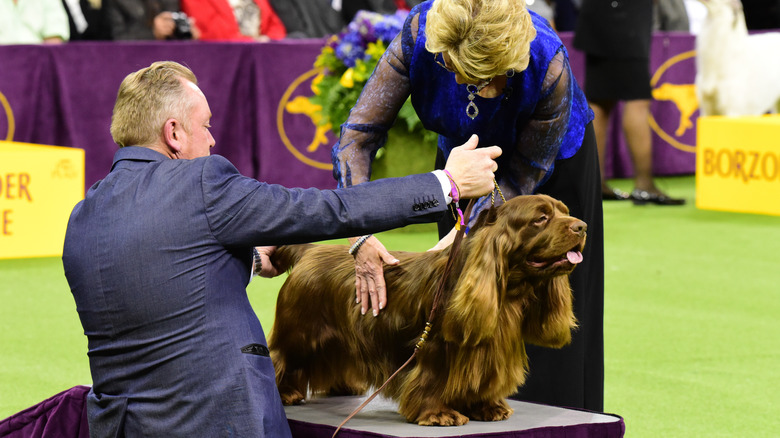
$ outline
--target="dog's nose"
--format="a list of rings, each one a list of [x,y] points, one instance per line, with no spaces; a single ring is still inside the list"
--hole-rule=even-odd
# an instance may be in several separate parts
[[[587,230],[587,225],[584,221],[578,220],[577,219],[570,227],[572,231],[581,236],[585,234]]]

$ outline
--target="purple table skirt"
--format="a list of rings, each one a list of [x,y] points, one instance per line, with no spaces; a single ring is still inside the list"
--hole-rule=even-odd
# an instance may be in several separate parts
[[[90,388],[86,386],[75,386],[5,419],[0,422],[0,437],[9,438],[89,438],[86,411],[86,396]]]
[[[515,409],[515,414],[506,421],[496,422],[473,422],[461,427],[424,427],[406,423],[396,411],[395,405],[390,401],[378,397],[348,423],[339,433],[340,438],[380,438],[403,437],[409,438],[452,437],[518,438],[622,438],[626,430],[623,419],[616,415],[555,407],[509,400],[510,406]],[[0,421],[0,438],[89,438],[86,410],[86,397],[90,387],[80,385],[62,392],[31,407]],[[362,397],[334,397],[310,400],[306,405],[285,408],[294,438],[330,438],[338,425],[363,399]]]

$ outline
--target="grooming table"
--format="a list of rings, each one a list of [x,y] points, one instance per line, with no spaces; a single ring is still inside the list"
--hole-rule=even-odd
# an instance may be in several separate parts
[[[404,437],[408,438],[449,437],[530,438],[540,437],[547,438],[565,437],[569,438],[602,437],[606,438],[623,437],[625,430],[623,419],[619,416],[510,400],[508,402],[515,412],[510,418],[504,421],[488,422],[471,421],[464,426],[452,427],[440,427],[420,426],[409,423],[398,413],[395,402],[378,396],[345,424],[336,438],[385,438]],[[304,405],[284,407],[294,438],[330,438],[340,423],[365,400],[366,396],[311,398]]]

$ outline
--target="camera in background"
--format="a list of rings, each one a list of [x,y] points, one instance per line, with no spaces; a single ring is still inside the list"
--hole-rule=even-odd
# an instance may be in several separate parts
[[[180,40],[193,38],[191,21],[187,14],[183,12],[171,12],[175,25],[174,32],[169,39],[180,39]]]

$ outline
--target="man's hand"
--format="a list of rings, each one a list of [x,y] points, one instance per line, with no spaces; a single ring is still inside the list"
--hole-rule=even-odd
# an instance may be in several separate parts
[[[462,199],[476,198],[490,193],[494,188],[494,172],[499,168],[495,160],[502,152],[501,147],[495,146],[476,148],[479,139],[475,134],[466,143],[453,149],[450,153],[445,168],[451,175],[456,184]]]
[[[373,315],[377,316],[380,310],[384,308],[387,302],[387,294],[383,271],[384,264],[396,265],[400,262],[387,251],[383,244],[376,237],[370,236],[355,253],[356,273],[355,283],[356,287],[356,303],[361,303],[361,313],[364,314],[368,311],[369,307],[373,309]],[[352,238],[349,243],[353,244],[358,238]]]

